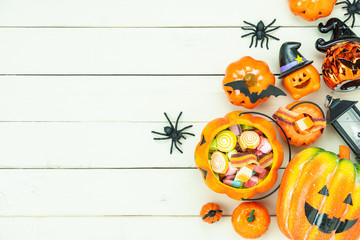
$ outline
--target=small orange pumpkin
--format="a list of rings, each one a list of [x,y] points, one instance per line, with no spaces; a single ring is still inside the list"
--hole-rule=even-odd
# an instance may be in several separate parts
[[[289,5],[291,12],[307,21],[314,21],[318,19],[319,18],[325,17],[330,15],[337,0],[287,0],[289,1]]]
[[[285,89],[289,92],[293,99],[297,100],[303,97],[304,96],[316,91],[319,90],[320,86],[320,76],[318,72],[314,66],[312,65],[308,65],[286,76],[283,81]]]
[[[239,115],[244,112],[238,111],[230,112],[223,118],[218,118],[211,121],[206,125],[202,132],[200,141],[195,150],[195,163],[202,174],[205,182],[209,188],[218,193],[223,193],[236,200],[240,200],[243,198],[247,199],[252,198],[255,194],[267,191],[275,184],[277,177],[277,171],[282,164],[284,152],[282,146],[276,139],[276,131],[270,122],[263,118],[259,117],[255,117],[250,114],[242,114],[240,117]],[[264,180],[254,187],[245,189],[240,189],[228,186],[221,182],[215,175],[209,162],[208,157],[211,142],[219,132],[228,128],[233,125],[242,125],[240,124],[251,126],[263,132],[270,142],[273,152],[273,161],[271,169],[267,176]]]
[[[271,220],[268,210],[262,205],[256,202],[242,202],[233,212],[231,221],[234,229],[239,235],[245,238],[251,238],[249,239],[258,238],[261,236],[267,231],[270,224]]]
[[[352,163],[349,159],[350,150],[345,146],[341,146],[339,156],[323,149],[314,147],[305,149],[296,155],[289,163],[284,173],[280,186],[277,202],[277,219],[280,230],[290,239],[296,240],[321,239],[356,240],[360,238],[360,165]]]
[[[250,100],[249,96],[247,96],[243,93],[239,92],[228,86],[225,86],[225,84],[239,80],[243,80],[245,81],[250,93],[256,93],[260,94],[264,90],[270,85],[275,85],[275,79],[274,75],[270,71],[268,66],[264,61],[256,60],[248,56],[245,56],[239,60],[229,65],[226,71],[225,76],[223,80],[223,88],[226,93],[228,98],[231,103],[235,105],[240,106],[251,109],[256,107],[260,103],[266,101],[268,97],[258,99],[256,102],[252,103]]]
[[[222,212],[223,212],[218,204],[209,202],[202,206],[200,213],[200,217],[201,216],[203,221],[208,223],[211,224],[215,222],[219,221],[222,216]]]

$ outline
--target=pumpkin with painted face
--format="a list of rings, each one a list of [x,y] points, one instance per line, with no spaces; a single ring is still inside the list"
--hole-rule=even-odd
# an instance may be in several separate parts
[[[313,147],[304,150],[295,156],[290,162],[285,171],[281,183],[277,203],[277,219],[280,230],[290,239],[299,239],[303,240],[312,239],[333,239],[354,240],[360,238],[360,165],[352,163],[349,159],[350,149],[344,146],[340,146],[340,151],[339,155],[320,148]]]
[[[298,51],[302,43],[296,42],[286,42],[281,46],[279,55],[280,67],[280,74],[279,78],[283,78],[283,82],[285,89],[289,92],[293,99],[297,100],[315,91],[319,90],[320,86],[320,76],[318,72],[315,67],[311,65],[312,61],[307,60],[306,58],[301,55]]]
[[[360,39],[342,22],[338,19],[332,17],[324,26],[321,22],[318,27],[319,31],[325,33],[333,30],[333,39],[327,42],[321,38],[317,40],[316,47],[319,51],[327,53],[322,66],[323,78],[328,87],[336,91],[351,91],[360,88]]]

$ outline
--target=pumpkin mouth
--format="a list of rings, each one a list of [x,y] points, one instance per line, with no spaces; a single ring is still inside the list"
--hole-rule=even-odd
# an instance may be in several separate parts
[[[307,80],[298,85],[295,86],[295,88],[300,89],[304,88],[309,85],[310,81],[310,79],[307,79]]]
[[[348,220],[340,221],[340,218],[332,217],[334,218],[329,218],[327,213],[319,213],[319,211],[306,202],[305,203],[305,214],[308,221],[312,226],[317,226],[319,230],[320,231],[326,234],[329,234],[335,230],[336,230],[335,233],[340,233],[344,232],[348,230],[355,225],[358,220],[359,219],[352,220]]]

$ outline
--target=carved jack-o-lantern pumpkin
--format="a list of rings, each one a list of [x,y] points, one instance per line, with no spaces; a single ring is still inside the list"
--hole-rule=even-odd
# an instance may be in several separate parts
[[[304,96],[316,91],[320,88],[320,76],[318,72],[314,66],[310,65],[308,65],[284,77],[283,83],[286,90],[289,92],[293,99],[297,100]]]
[[[280,186],[277,203],[277,219],[280,230],[290,239],[326,239],[355,240],[359,238],[360,234],[360,165],[352,163],[349,159],[350,149],[344,146],[340,146],[340,151],[339,156],[331,152],[315,147],[306,149],[295,156],[288,165],[284,173]]]
[[[355,88],[360,86],[360,43],[351,41],[349,42],[344,42],[332,47],[328,52],[322,66],[323,76],[325,83],[332,89],[341,91],[348,90]]]
[[[321,38],[317,40],[316,47],[319,51],[326,52],[326,57],[323,63],[322,70],[325,83],[332,89],[336,91],[351,91],[360,88],[360,39],[342,22],[338,19],[332,17],[324,26],[321,22],[318,27],[320,32],[326,33],[332,30],[333,32],[333,38],[327,42]]]
[[[279,56],[280,64],[280,69],[281,73],[279,77],[284,79],[283,82],[285,89],[289,92],[293,99],[297,100],[304,96],[316,91],[320,88],[320,76],[316,68],[311,65],[312,61],[307,60],[299,53],[297,49],[301,47],[301,43],[297,42],[285,42],[281,47]]]

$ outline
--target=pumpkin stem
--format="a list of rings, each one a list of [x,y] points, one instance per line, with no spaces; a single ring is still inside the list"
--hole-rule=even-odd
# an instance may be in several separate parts
[[[243,79],[245,82],[248,88],[249,87],[253,87],[257,85],[257,79],[256,75],[255,75],[251,73],[247,73],[244,77]]]
[[[350,159],[350,150],[347,146],[341,145],[339,147],[339,152],[338,157],[341,159]]]
[[[247,221],[251,223],[252,222],[255,220],[255,214],[254,216],[255,209],[252,209],[252,210],[249,217],[248,216]]]

